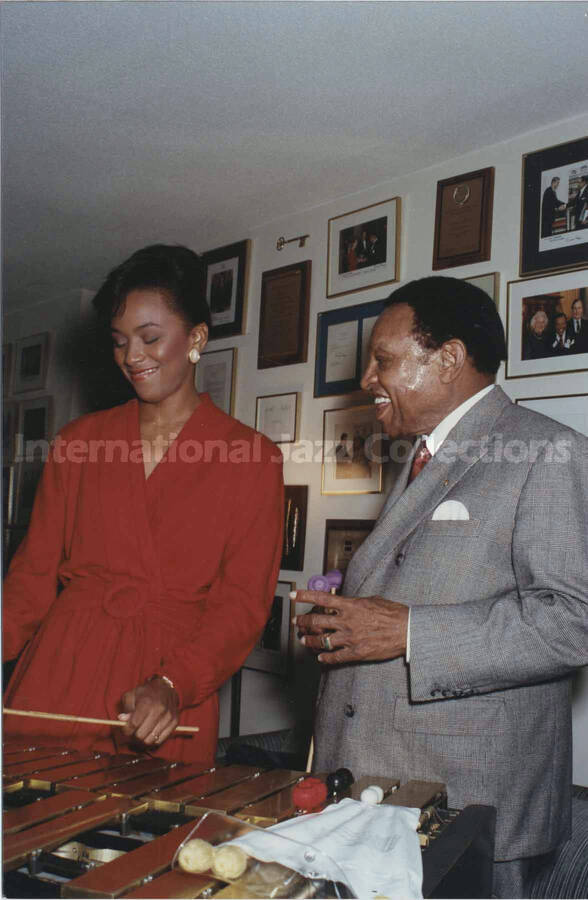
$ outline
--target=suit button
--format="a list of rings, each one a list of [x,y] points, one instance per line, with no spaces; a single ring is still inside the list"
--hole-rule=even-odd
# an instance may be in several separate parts
[[[345,716],[349,718],[353,717],[355,712],[354,708],[352,704],[346,704],[344,710]]]
[[[401,565],[405,558],[405,554],[404,552],[400,552],[396,555],[395,560],[395,562],[397,566]]]

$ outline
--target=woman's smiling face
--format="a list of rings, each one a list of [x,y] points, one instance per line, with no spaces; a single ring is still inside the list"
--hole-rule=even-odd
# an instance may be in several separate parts
[[[161,291],[154,288],[135,289],[127,295],[124,305],[111,322],[115,361],[127,379],[133,386],[140,400],[150,403],[159,403],[178,392],[193,387],[194,369],[188,358],[189,351],[195,344],[195,329],[191,329],[182,317],[172,309]]]

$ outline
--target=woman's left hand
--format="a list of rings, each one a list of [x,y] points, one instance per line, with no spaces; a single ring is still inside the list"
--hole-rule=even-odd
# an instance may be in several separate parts
[[[160,745],[171,735],[179,721],[178,697],[176,691],[163,679],[158,677],[148,681],[125,693],[122,698],[123,713],[118,718],[126,722],[123,733],[140,741],[149,746]]]

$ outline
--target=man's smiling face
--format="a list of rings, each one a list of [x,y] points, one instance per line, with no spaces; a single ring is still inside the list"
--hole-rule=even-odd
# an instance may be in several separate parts
[[[399,304],[384,311],[380,316],[372,332],[368,364],[360,386],[374,397],[377,408],[376,415],[390,437],[428,434],[445,416],[447,403],[446,388],[440,378],[441,350],[427,350],[422,347],[414,333],[414,318],[412,309],[407,304]]]

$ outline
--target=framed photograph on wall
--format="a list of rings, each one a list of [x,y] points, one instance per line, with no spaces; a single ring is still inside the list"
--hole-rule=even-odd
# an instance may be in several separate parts
[[[385,307],[385,299],[327,311],[318,314],[314,392],[315,397],[339,395],[360,389],[361,376],[366,367],[371,333],[376,320]]]
[[[259,641],[245,662],[243,667],[281,675],[287,675],[289,662],[291,627],[291,608],[290,593],[296,589],[295,582],[279,581],[276,586],[270,616]]]
[[[478,287],[490,296],[497,306],[499,301],[499,273],[495,272],[487,274],[469,277],[463,279]]]
[[[196,389],[199,393],[208,392],[215,405],[229,415],[233,415],[237,358],[237,348],[229,348],[225,350],[203,352],[196,367],[195,378]]]
[[[494,168],[491,167],[438,181],[437,186],[433,259],[432,268],[436,270],[481,262],[490,259],[493,206]]]
[[[382,432],[381,427],[375,416],[375,407],[371,405],[328,410],[324,411],[322,481],[321,494],[357,494],[378,493],[382,492]]]
[[[285,485],[284,490],[284,527],[283,550],[280,568],[285,570],[296,571],[302,571],[304,567],[304,561],[308,497],[308,485]]]
[[[39,390],[45,387],[48,368],[50,340],[49,332],[29,336],[16,342],[14,381],[14,394],[32,390]]]
[[[45,459],[49,441],[52,437],[53,401],[50,395],[22,401],[18,405],[18,424],[17,431],[18,437],[16,451],[17,457],[29,462],[39,459]]]
[[[277,444],[295,442],[298,436],[298,425],[299,393],[290,393],[262,396],[256,397],[256,417],[255,428]]]
[[[588,269],[566,273],[509,282],[507,297],[507,348],[506,379],[520,378],[540,375],[584,372],[588,370]]]
[[[588,437],[588,393],[580,393],[578,394],[556,395],[517,398],[515,403],[540,413],[562,424],[571,428]]]
[[[579,268],[588,265],[588,136],[579,139],[525,154],[522,160],[521,234],[520,243],[520,276]]]
[[[399,280],[401,212],[401,198],[396,197],[328,219],[328,232],[327,297],[342,296],[356,291],[392,283]]]
[[[323,567],[323,573],[337,568],[345,576],[348,565],[356,551],[373,529],[376,520],[354,519],[327,519],[325,525],[325,533]]]
[[[311,261],[307,260],[294,264],[267,271],[262,274],[260,322],[258,349],[258,368],[263,369],[305,362],[307,358],[311,270]]]
[[[246,307],[250,250],[251,241],[246,240],[209,251],[201,255],[206,267],[206,298],[210,308],[212,325],[208,335],[211,340],[245,333]]]

